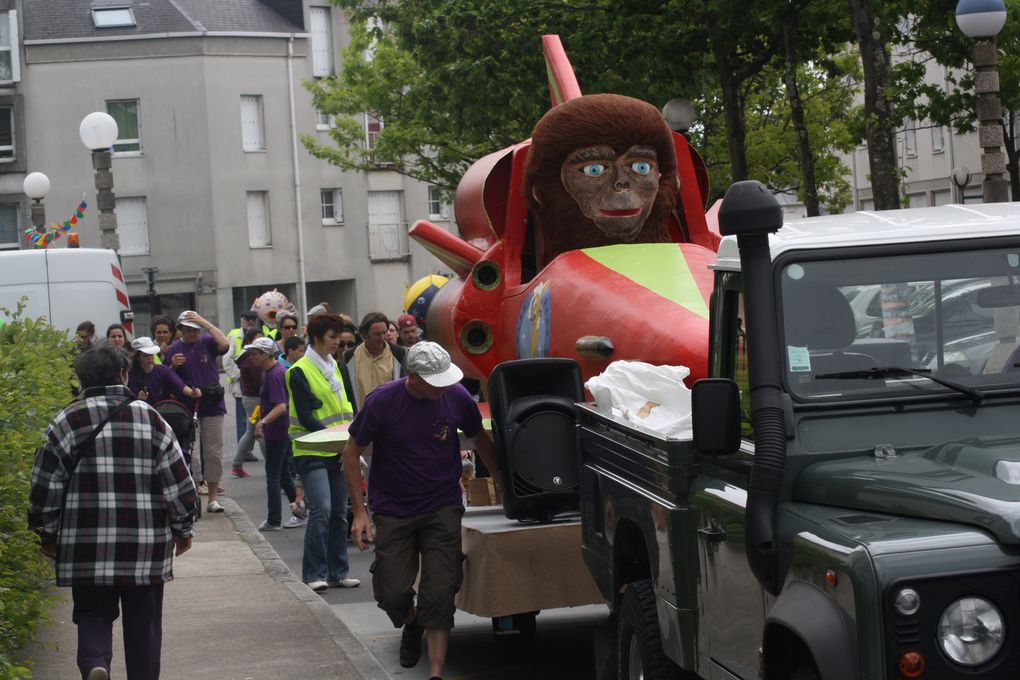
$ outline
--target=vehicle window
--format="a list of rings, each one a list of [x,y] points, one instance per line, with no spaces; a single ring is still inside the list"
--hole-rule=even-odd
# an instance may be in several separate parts
[[[754,441],[754,432],[751,417],[750,390],[748,371],[748,359],[745,327],[744,304],[742,293],[739,297],[737,324],[737,335],[734,350],[733,364],[734,368],[734,379],[740,389],[741,434],[744,439]]]
[[[1020,336],[1020,249],[1006,248],[852,259],[792,262],[782,266],[781,291],[788,382],[793,393],[809,399],[849,397],[869,393],[944,391],[949,388],[917,375],[877,375],[874,369],[897,367],[954,380],[970,386],[1020,384],[1020,368],[1011,357]]]

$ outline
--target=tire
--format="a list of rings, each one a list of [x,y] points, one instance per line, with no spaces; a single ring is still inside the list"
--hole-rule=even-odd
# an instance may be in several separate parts
[[[665,656],[662,647],[654,595],[650,579],[629,584],[623,595],[619,613],[617,631],[617,667],[619,680],[681,680],[684,676],[679,668]]]
[[[801,667],[796,669],[790,676],[790,680],[821,680],[820,673],[812,666],[807,667]]]

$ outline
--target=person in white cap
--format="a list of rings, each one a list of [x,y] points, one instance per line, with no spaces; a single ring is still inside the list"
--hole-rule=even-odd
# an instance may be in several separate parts
[[[454,597],[462,578],[461,521],[464,511],[460,482],[462,467],[458,430],[462,431],[490,470],[498,470],[493,442],[483,427],[478,407],[460,381],[463,374],[440,344],[424,341],[407,350],[407,377],[383,384],[368,394],[349,429],[350,437],[342,455],[354,516],[351,535],[360,550],[367,549],[363,533],[371,540],[373,520],[376,528],[373,580],[374,597],[396,627],[403,627],[399,661],[404,668],[414,667],[422,657],[421,636],[426,635],[430,678],[441,678],[455,610]],[[362,495],[359,457],[370,444],[374,449],[370,469],[369,504],[374,515],[370,521]],[[416,604],[414,586],[420,566],[422,576]]]
[[[160,351],[160,347],[150,337],[142,336],[132,341],[131,346],[134,351],[131,367],[129,371],[128,387],[138,398],[151,404],[170,399],[180,400],[181,396],[193,399],[201,396],[201,390],[186,386],[179,376],[167,366],[155,364],[155,357]]]
[[[201,451],[201,462],[197,455],[192,458],[193,474],[200,471],[208,493],[207,513],[223,513],[224,509],[217,499],[223,472],[223,423],[226,410],[223,387],[219,384],[219,372],[216,359],[230,349],[230,343],[222,331],[195,311],[188,310],[181,313],[178,318],[178,326],[181,332],[181,338],[171,344],[167,350],[171,365],[187,386],[200,388],[202,395],[198,410]]]

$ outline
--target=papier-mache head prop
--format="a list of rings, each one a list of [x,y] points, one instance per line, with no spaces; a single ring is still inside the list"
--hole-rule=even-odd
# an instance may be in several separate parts
[[[256,299],[252,306],[252,311],[256,312],[263,324],[271,328],[277,328],[277,320],[280,315],[287,313],[296,316],[296,310],[294,306],[287,298],[284,294],[275,289],[263,294]]]
[[[669,241],[668,220],[678,201],[679,191],[675,150],[672,133],[658,109],[648,103],[622,95],[596,94],[570,99],[550,109],[535,126],[524,172],[524,191],[542,236],[541,261],[548,262],[564,251],[610,244]]]

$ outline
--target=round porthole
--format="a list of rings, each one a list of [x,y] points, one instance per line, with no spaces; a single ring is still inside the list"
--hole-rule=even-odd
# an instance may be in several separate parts
[[[462,347],[468,352],[474,354],[481,354],[489,350],[493,343],[493,334],[491,326],[486,322],[478,320],[472,320],[464,325],[460,334],[460,342]]]
[[[499,266],[496,262],[489,260],[481,260],[474,265],[471,272],[471,279],[475,286],[482,290],[491,290],[499,286],[501,279],[501,271]]]

